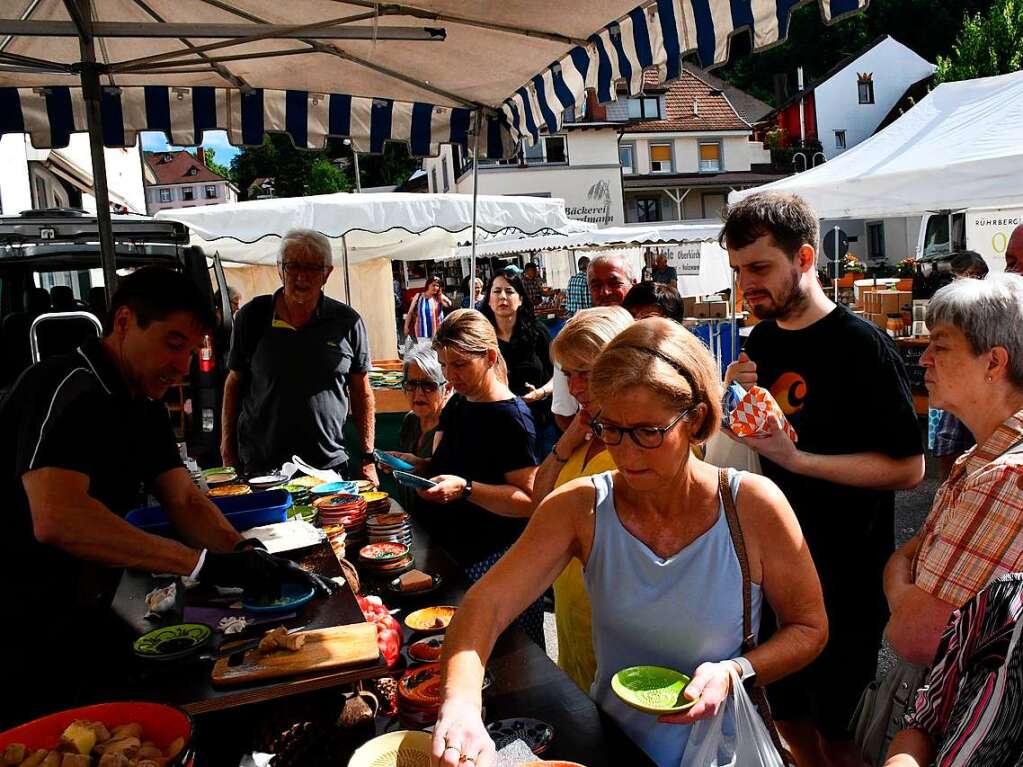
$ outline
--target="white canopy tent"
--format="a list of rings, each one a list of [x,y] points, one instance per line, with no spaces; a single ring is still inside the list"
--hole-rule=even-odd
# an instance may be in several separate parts
[[[326,292],[351,304],[362,314],[370,330],[371,347],[378,354],[397,345],[391,295],[391,260],[436,260],[456,257],[456,245],[472,235],[474,212],[472,195],[395,193],[375,194],[340,194],[274,199],[160,211],[155,217],[180,222],[189,227],[192,244],[228,263],[262,268],[247,274],[249,290],[265,291],[278,284],[275,268],[282,236],[291,229],[304,228],[320,232],[331,240],[335,269]],[[547,198],[479,195],[475,209],[475,225],[479,231],[496,235],[570,235],[587,231],[593,225],[569,219],[565,213],[563,200]]]
[[[871,138],[826,163],[808,171],[754,189],[732,192],[728,200],[733,203],[753,193],[773,191],[797,193],[811,203],[819,217],[828,219],[911,216],[931,210],[1020,205],[1023,198],[1023,71],[1007,75],[941,84],[904,115]]]
[[[477,255],[485,256],[546,251],[583,251],[606,250],[621,252],[641,269],[644,246],[664,246],[669,262],[678,271],[678,287],[681,295],[698,295],[714,293],[731,287],[732,276],[726,252],[719,245],[717,240],[722,225],[712,222],[701,222],[618,227],[611,227],[563,236],[552,235],[482,242],[477,245]],[[458,255],[467,257],[468,248],[460,248]]]

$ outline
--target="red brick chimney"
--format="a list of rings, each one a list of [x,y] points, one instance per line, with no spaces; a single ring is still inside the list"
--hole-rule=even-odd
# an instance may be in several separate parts
[[[589,122],[603,122],[607,120],[607,116],[606,107],[597,100],[596,90],[590,89],[586,91],[586,111],[584,121]]]
[[[201,164],[206,165],[205,158],[205,152],[203,146],[198,146],[196,149],[196,157]]]

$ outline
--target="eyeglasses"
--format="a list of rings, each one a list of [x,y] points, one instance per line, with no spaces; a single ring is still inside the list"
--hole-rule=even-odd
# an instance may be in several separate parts
[[[608,446],[616,446],[622,443],[624,436],[627,434],[637,446],[647,449],[654,449],[660,447],[663,443],[665,434],[677,425],[693,408],[691,407],[681,412],[667,425],[663,427],[622,427],[600,422],[595,419],[591,424],[592,433]]]
[[[313,275],[322,274],[327,268],[322,265],[314,265],[295,262],[286,262],[282,264],[283,271],[290,276],[295,276],[301,273]]]
[[[421,390],[425,394],[433,393],[437,392],[441,385],[446,384],[446,381],[438,382],[427,380],[405,379],[402,382],[402,387],[406,392],[411,393],[417,389]]]

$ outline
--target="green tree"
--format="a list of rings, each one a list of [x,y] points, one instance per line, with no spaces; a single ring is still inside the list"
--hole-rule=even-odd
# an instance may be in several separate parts
[[[998,0],[984,13],[966,14],[950,56],[939,56],[937,62],[937,78],[939,82],[946,82],[998,75],[1017,71],[1023,68],[1023,0]]]
[[[225,178],[230,178],[230,169],[226,166],[216,161],[216,152],[214,148],[204,148],[205,165],[215,173]]]
[[[307,193],[311,195],[350,191],[352,184],[348,176],[333,163],[325,157],[320,157],[311,165]]]

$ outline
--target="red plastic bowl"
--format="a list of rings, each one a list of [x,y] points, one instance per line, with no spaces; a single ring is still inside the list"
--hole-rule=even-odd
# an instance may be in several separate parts
[[[191,742],[193,735],[193,722],[190,716],[182,710],[167,705],[145,702],[113,702],[82,707],[51,714],[0,733],[0,752],[11,743],[22,743],[30,749],[53,749],[67,726],[76,720],[100,721],[110,729],[121,724],[137,723],[142,726],[144,739],[154,742],[164,752],[177,737],[184,737],[185,745],[176,757],[168,763],[168,767],[185,767],[192,764]]]

